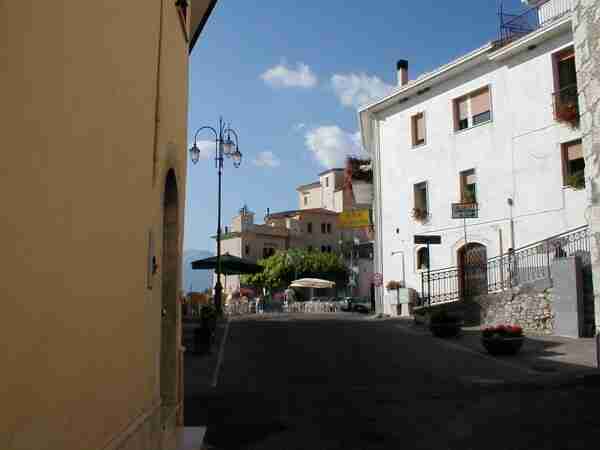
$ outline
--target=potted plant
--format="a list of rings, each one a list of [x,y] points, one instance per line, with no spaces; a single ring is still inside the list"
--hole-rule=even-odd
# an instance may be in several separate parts
[[[420,222],[424,222],[428,219],[429,215],[428,211],[425,209],[417,208],[413,208],[412,212],[412,216],[415,220]]]
[[[574,128],[578,126],[580,118],[578,104],[574,101],[560,101],[556,106],[556,116],[559,121],[568,123],[570,125]]]
[[[454,337],[459,334],[463,322],[459,316],[448,312],[445,309],[432,314],[430,318],[429,326],[430,330],[434,336],[442,338],[450,337]]]
[[[398,281],[392,280],[391,280],[387,283],[386,288],[389,292],[390,291],[398,290],[402,288],[402,283]]]
[[[466,188],[464,190],[463,188],[462,202],[465,203],[476,203],[476,199],[474,191],[470,189]]]
[[[524,337],[522,328],[517,325],[500,325],[486,328],[482,332],[482,344],[489,353],[493,355],[514,355],[520,350],[523,344]]]
[[[579,171],[571,175],[567,176],[566,182],[567,186],[568,186],[576,190],[581,190],[585,188],[585,178],[584,173],[583,171]]]

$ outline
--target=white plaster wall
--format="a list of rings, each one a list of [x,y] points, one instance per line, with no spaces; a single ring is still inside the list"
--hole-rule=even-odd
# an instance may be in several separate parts
[[[510,247],[510,234],[508,197],[514,198],[515,246],[519,247],[584,224],[585,192],[563,188],[560,144],[581,137],[580,131],[554,121],[552,107],[553,78],[552,53],[571,44],[570,33],[552,39],[534,49],[501,62],[490,62],[485,56],[475,68],[443,83],[380,116],[381,188],[382,221],[379,235],[382,239],[384,286],[389,280],[402,278],[402,258],[390,256],[393,251],[405,251],[407,287],[420,289],[420,277],[415,265],[417,248],[413,243],[414,234],[442,234],[442,245],[431,247],[432,269],[456,265],[456,252],[464,243],[463,220],[451,220],[451,203],[459,201],[459,171],[474,168],[477,174],[477,195],[480,208],[479,218],[468,220],[467,236],[469,242],[480,242],[488,247],[488,257],[499,255],[499,229],[503,235],[503,251]],[[452,100],[487,85],[491,87],[493,121],[458,133],[454,131]],[[413,206],[413,184],[428,181],[430,221],[423,225],[416,222],[410,216]],[[426,114],[427,144],[412,150],[410,131],[410,116],[422,111]]]
[[[335,173],[328,173],[320,177],[321,187],[322,203],[322,207],[329,210],[335,210],[334,200],[335,196]],[[328,185],[327,187],[326,180],[328,180]]]
[[[334,192],[333,210],[338,213],[344,211],[344,192],[341,190]]]

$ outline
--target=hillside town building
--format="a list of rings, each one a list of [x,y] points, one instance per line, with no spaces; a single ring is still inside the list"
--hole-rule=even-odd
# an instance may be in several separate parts
[[[571,0],[529,1],[535,24],[530,30],[510,16],[501,16],[502,34],[500,38],[409,82],[407,61],[398,61],[398,86],[390,95],[363,108],[359,112],[363,143],[373,156],[375,183],[375,271],[383,274],[384,282],[405,278],[406,286],[426,295],[421,275],[429,263],[432,269],[460,266],[469,253],[475,250],[486,259],[586,224],[585,162],[582,151],[582,134],[579,122],[578,91],[571,19]],[[395,296],[379,287],[376,295],[379,312],[396,313]],[[454,203],[468,203],[478,211],[477,218],[453,219],[451,212]],[[440,235],[443,243],[430,247],[414,244],[414,235]]]
[[[272,213],[268,211],[264,219],[264,224],[255,224],[255,214],[245,205],[234,218],[222,237],[222,252],[255,261],[267,258],[279,251],[290,249],[301,249],[342,254],[344,250],[354,252],[351,259],[349,254],[345,256],[348,262],[352,261],[356,275],[356,285],[351,291],[353,295],[367,297],[371,296],[372,272],[372,247],[371,238],[365,230],[352,231],[339,228],[338,219],[340,213],[351,210],[357,205],[351,190],[346,182],[345,169],[332,169],[319,174],[319,181],[300,186],[296,189],[298,193],[298,209],[294,210]],[[240,282],[240,276],[223,276],[221,281],[224,287],[225,296],[238,292],[243,287]]]

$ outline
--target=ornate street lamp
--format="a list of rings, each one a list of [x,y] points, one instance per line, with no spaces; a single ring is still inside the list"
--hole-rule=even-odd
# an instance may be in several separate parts
[[[194,165],[199,162],[201,152],[197,145],[197,139],[200,132],[204,130],[208,130],[212,131],[215,137],[215,166],[218,171],[218,209],[217,240],[217,252],[216,271],[217,281],[215,287],[215,308],[220,316],[222,312],[222,301],[221,266],[221,193],[223,166],[225,157],[232,159],[234,167],[240,167],[242,160],[242,154],[239,149],[239,140],[236,132],[231,128],[220,118],[218,130],[209,126],[203,126],[196,131],[194,138],[194,143],[190,151],[191,160]]]

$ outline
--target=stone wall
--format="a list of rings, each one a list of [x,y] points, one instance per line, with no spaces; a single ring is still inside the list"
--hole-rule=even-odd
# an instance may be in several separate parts
[[[503,324],[520,325],[525,331],[540,334],[552,334],[554,326],[552,307],[552,287],[541,288],[536,286],[521,286],[498,293],[475,297],[474,301],[480,305],[481,326],[489,326]]]
[[[583,149],[586,165],[586,188],[589,200],[588,210],[586,214],[593,235],[591,252],[592,256],[595,304],[596,330],[600,333],[600,0],[575,0],[574,5],[573,24],[579,96],[579,104],[581,115],[581,128],[583,139]]]

